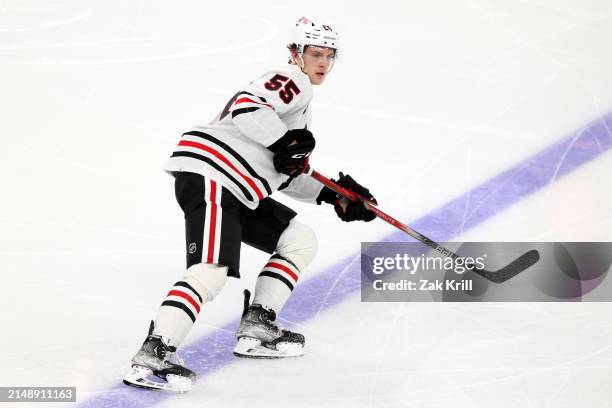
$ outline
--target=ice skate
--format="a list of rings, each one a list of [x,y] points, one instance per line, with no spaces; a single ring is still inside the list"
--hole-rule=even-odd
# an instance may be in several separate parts
[[[249,305],[250,292],[245,290],[245,294],[244,309],[237,335],[238,342],[234,350],[234,356],[246,358],[259,358],[272,359],[302,356],[305,339],[303,335],[283,329],[274,323],[277,314],[272,310],[268,310],[257,304]]]
[[[167,340],[159,336],[152,335],[154,324],[151,322],[149,333],[141,348],[132,359],[132,367],[129,373],[124,377],[123,382],[127,385],[143,388],[162,390],[182,393],[190,390],[192,385],[196,379],[196,374],[192,371],[182,366],[182,362],[175,354],[174,356],[178,363],[169,362],[169,358],[177,351],[175,347],[167,344]]]

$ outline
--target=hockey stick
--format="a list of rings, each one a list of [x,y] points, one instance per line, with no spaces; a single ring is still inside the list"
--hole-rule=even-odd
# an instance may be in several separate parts
[[[376,207],[375,203],[357,194],[338,185],[312,168],[308,167],[304,172],[309,175],[338,194],[352,201],[361,201],[367,209],[375,213],[377,217],[408,234],[408,235],[432,248],[438,252],[455,260],[461,257],[450,250],[437,243],[415,230],[397,220]],[[499,270],[493,271],[477,268],[473,265],[466,265],[472,271],[490,281],[496,283],[502,283],[512,278],[539,261],[540,257],[538,250],[530,250]]]

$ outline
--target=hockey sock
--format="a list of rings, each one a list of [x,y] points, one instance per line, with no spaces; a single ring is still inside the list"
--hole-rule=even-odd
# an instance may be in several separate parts
[[[182,280],[175,283],[166,296],[162,303],[155,320],[155,326],[153,334],[167,338],[176,348],[183,341],[192,327],[200,311],[203,301],[202,295],[186,280]]]
[[[269,260],[260,273],[257,279],[253,303],[262,305],[265,309],[273,309],[277,316],[288,299],[299,279],[300,272],[293,262],[275,253]]]
[[[197,263],[189,267],[184,278],[173,286],[162,303],[155,321],[155,326],[153,334],[167,338],[173,346],[178,347],[185,338],[193,325],[204,303],[212,301],[219,293],[224,286],[227,280],[228,267],[215,264]]]

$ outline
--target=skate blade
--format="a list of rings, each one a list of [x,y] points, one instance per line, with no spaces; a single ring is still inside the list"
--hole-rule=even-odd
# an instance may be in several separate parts
[[[170,374],[166,376],[166,381],[154,375],[151,369],[145,367],[133,365],[130,371],[123,379],[124,384],[135,387],[156,390],[178,393],[185,393],[191,390],[193,383],[191,380],[183,377]]]
[[[301,344],[284,342],[276,344],[276,348],[270,348],[263,345],[260,340],[247,337],[241,337],[238,341],[233,353],[236,356],[242,358],[267,359],[275,359],[299,357],[303,356],[304,352],[303,346]]]

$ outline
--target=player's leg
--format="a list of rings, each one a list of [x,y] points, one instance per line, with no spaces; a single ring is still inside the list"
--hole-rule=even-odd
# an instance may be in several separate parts
[[[177,385],[169,382],[179,382],[178,387],[188,388],[190,382],[195,381],[195,373],[179,364],[170,362],[167,357],[175,351],[185,338],[192,327],[204,304],[214,299],[224,286],[228,276],[238,276],[240,244],[241,238],[241,223],[245,209],[233,195],[214,181],[192,173],[178,173],[175,182],[176,197],[185,215],[187,270],[184,276],[172,286],[162,302],[154,322],[141,349],[132,359],[133,369],[124,380],[128,385],[176,390]],[[166,383],[154,383],[147,379],[147,373],[169,381]]]
[[[212,301],[224,286],[228,276],[238,276],[240,259],[241,221],[245,208],[233,195],[219,184],[198,174],[190,173],[178,173],[175,184],[176,197],[185,215],[186,247],[186,260],[187,270],[183,278],[173,285],[162,303],[155,321],[154,334],[169,338],[175,346],[181,344],[195,321],[203,304]]]
[[[303,355],[304,336],[284,330],[275,323],[276,319],[298,282],[304,270],[314,257],[317,249],[317,243],[315,235],[311,228],[294,219],[296,213],[287,207],[267,197],[257,209],[248,213],[243,232],[243,242],[272,254],[269,260],[262,269],[258,277],[255,289],[253,304],[248,306],[248,292],[245,302],[245,311],[237,335],[239,342],[234,351],[236,355],[244,357],[276,358]]]
[[[317,250],[317,242],[316,237],[312,229],[293,218],[280,236],[273,254],[263,268],[258,277],[254,295],[253,302],[272,310],[278,315],[293,291],[308,264],[313,260]]]

